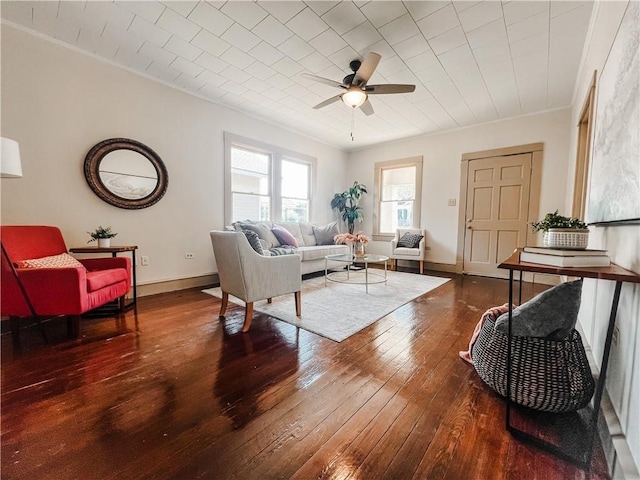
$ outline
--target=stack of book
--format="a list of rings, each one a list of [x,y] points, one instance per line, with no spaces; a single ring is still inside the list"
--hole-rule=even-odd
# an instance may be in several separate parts
[[[524,247],[520,255],[520,261],[525,262],[555,266],[560,267],[590,267],[609,266],[611,262],[606,250],[596,250],[592,249],[578,250],[571,250],[543,247]]]

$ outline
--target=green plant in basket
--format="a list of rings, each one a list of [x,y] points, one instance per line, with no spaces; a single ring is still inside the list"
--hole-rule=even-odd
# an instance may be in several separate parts
[[[545,217],[540,221],[531,223],[532,230],[535,232],[540,231],[547,232],[551,229],[569,229],[582,230],[587,229],[587,224],[575,217],[567,217],[558,214],[558,209],[554,213],[547,213]]]
[[[105,227],[100,226],[92,232],[86,232],[91,236],[91,240],[86,243],[90,243],[96,241],[100,239],[110,239],[116,236],[118,234],[111,231],[111,227]]]

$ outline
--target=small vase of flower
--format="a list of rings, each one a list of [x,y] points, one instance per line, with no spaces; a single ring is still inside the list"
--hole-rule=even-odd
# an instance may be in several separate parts
[[[359,258],[364,256],[366,253],[366,249],[365,247],[371,239],[361,232],[357,232],[355,233],[347,233],[336,235],[334,238],[334,242],[337,244],[345,244],[351,247],[352,251],[352,255]]]
[[[90,243],[94,241],[98,241],[98,248],[110,248],[110,239],[116,236],[118,234],[111,231],[111,227],[104,228],[100,225],[97,229],[92,232],[86,232],[91,236],[91,240],[86,243]]]

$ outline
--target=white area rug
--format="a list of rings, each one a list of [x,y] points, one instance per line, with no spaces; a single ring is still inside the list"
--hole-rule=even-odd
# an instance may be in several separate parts
[[[272,304],[268,304],[266,300],[254,302],[254,310],[282,320],[286,322],[338,342],[342,341],[378,320],[411,300],[444,284],[451,279],[400,272],[388,271],[387,283],[369,284],[369,294],[365,294],[365,284],[341,283],[328,281],[326,288],[324,275],[303,281],[302,292],[302,317],[295,316],[294,294],[273,298]],[[203,292],[221,299],[220,287],[203,290]],[[350,277],[352,281],[363,280],[364,272],[351,272]],[[245,303],[230,295],[229,300],[243,307]],[[374,272],[382,275],[383,271],[375,269]],[[342,276],[347,272],[338,272]]]

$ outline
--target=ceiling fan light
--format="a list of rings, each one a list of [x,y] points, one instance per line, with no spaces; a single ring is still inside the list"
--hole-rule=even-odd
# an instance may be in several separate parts
[[[355,87],[356,88],[352,87],[342,95],[342,101],[348,106],[355,108],[361,106],[367,99],[367,94],[359,88]]]

